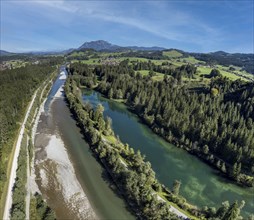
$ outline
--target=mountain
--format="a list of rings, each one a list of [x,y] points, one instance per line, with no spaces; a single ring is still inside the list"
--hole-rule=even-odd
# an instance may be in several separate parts
[[[114,45],[106,41],[100,40],[97,41],[86,42],[77,49],[93,49],[97,51],[105,50],[109,50],[113,51],[123,48],[117,45]]]
[[[56,55],[67,54],[75,50],[76,49],[71,48],[70,49],[57,51],[32,51],[27,54],[36,55]]]
[[[152,51],[164,50],[166,48],[159,47],[153,46],[155,47],[146,47],[130,46],[122,47],[124,46],[115,45],[103,40],[100,40],[96,41],[86,42],[78,48],[79,50],[82,49],[93,49],[97,51],[118,51],[135,50]]]
[[[4,56],[13,55],[15,54],[7,51],[1,50],[0,51],[0,56]]]
[[[214,52],[209,53],[216,56],[226,56],[230,53],[227,53],[223,51],[218,51]]]

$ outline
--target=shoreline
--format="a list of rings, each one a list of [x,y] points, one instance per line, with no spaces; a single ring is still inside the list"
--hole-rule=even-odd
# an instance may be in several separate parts
[[[243,198],[250,202],[250,197],[251,189],[246,188],[249,191],[244,191],[245,189],[228,181],[224,178],[217,178],[213,172],[213,170],[210,172],[210,166],[204,166],[209,167],[207,171],[212,174],[207,176],[210,178],[211,176],[211,186],[214,185],[216,191],[220,192],[223,191],[217,187],[220,186],[225,189],[226,193],[224,198],[216,195],[216,199],[209,200],[208,201],[209,197],[203,196],[203,192],[210,183],[206,181],[197,181],[197,178],[204,172],[194,172],[197,177],[189,178],[184,179],[185,183],[180,190],[186,194],[184,195],[181,193],[185,198],[189,198],[192,203],[197,205],[198,207],[202,207],[201,200],[209,202],[209,206],[213,206],[217,207],[223,201],[228,200],[227,198],[231,199],[230,202],[233,202],[233,199],[231,198],[228,192],[237,193],[238,198]],[[129,135],[134,138],[137,133],[140,135],[139,130],[144,134],[146,139],[151,135],[148,140],[153,140],[156,136],[140,119],[136,114],[128,113],[129,109],[123,104],[112,103],[116,100],[110,100],[106,101],[105,97],[100,93],[97,92],[97,95],[94,94],[94,91],[88,90],[89,92],[83,94],[82,98],[83,102],[91,102],[93,107],[101,103],[106,111],[105,116],[107,117],[111,117],[114,125],[114,120],[121,120],[125,123],[120,122],[115,128],[114,131],[118,133],[120,137],[123,136],[124,143],[128,143],[132,146],[135,146],[135,142],[127,142],[133,140],[126,139],[125,128],[123,124],[121,127],[121,124],[127,123],[127,117],[132,119],[132,117],[128,114],[132,114],[135,122],[134,124],[128,123],[128,128],[133,128],[133,133],[131,130]],[[172,155],[170,151],[166,151],[166,149],[171,149],[171,147],[167,148],[166,141],[160,137],[158,141],[162,146],[162,152],[168,153]],[[184,157],[179,158],[179,160],[174,160],[174,157],[168,160],[165,155],[165,165],[166,163],[170,166],[172,160],[176,165],[182,158],[184,162]],[[242,215],[247,216],[251,214],[249,202],[246,202],[246,209],[248,210],[244,209]],[[146,141],[144,142],[136,141],[136,150],[138,150],[146,152],[144,148],[145,148],[140,147],[137,143],[147,143]],[[165,172],[160,174],[164,177],[163,181],[166,186],[170,187],[169,182],[165,177]],[[183,149],[178,150],[178,148],[172,146],[172,149],[176,149],[177,154],[178,154],[182,153]],[[148,154],[149,156],[156,163],[157,159],[158,158]],[[188,156],[186,157],[190,159],[190,163],[186,160],[187,164],[191,164],[192,158]],[[183,170],[184,166],[180,166],[182,164],[179,163],[179,170]],[[136,123],[138,123],[137,130],[132,126]],[[176,179],[183,180],[181,179],[185,177],[178,177],[178,173]],[[154,166],[159,170],[158,165]],[[198,201],[199,204],[195,203],[195,200]],[[126,112],[121,110],[124,108]],[[171,151],[174,154],[175,150]],[[87,94],[88,98],[85,98]],[[195,158],[195,162],[196,160],[199,158]],[[189,184],[194,183],[195,185]],[[124,116],[119,116],[122,114]],[[187,155],[186,153],[182,155]],[[176,154],[176,159],[178,157]],[[101,98],[99,97],[101,94]]]
[[[123,103],[128,110],[139,118],[141,123],[151,130],[153,133],[157,135],[163,139],[168,143],[173,145],[178,148],[182,149],[187,153],[197,158],[201,161],[215,170],[218,171],[218,176],[223,178],[232,183],[243,188],[248,187],[246,188],[254,189],[254,183],[253,176],[246,174],[248,173],[242,172],[240,174],[241,178],[237,179],[235,179],[229,176],[229,175],[222,171],[221,167],[217,167],[216,163],[220,162],[220,163],[225,165],[227,169],[230,169],[232,166],[227,163],[216,155],[212,154],[214,158],[214,161],[209,160],[208,155],[205,155],[200,149],[199,151],[196,149],[192,149],[184,143],[183,143],[178,139],[174,137],[171,139],[169,139],[159,132],[161,128],[156,125],[155,126],[151,126],[144,117],[143,115],[137,113],[134,108],[126,103],[126,100],[122,99],[123,100],[113,99],[115,98],[109,99],[107,95],[98,90],[97,87],[91,88],[91,90],[99,93],[105,98],[109,100],[113,100],[115,102]],[[252,182],[244,182],[243,178],[252,178]]]
[[[126,147],[120,140],[117,144],[117,139],[114,133],[111,133],[111,128],[106,128],[104,123],[104,127],[97,128],[96,125],[100,119],[94,120],[91,115],[96,111],[93,108],[89,109],[84,106],[79,99],[71,99],[74,94],[73,92],[79,89],[77,85],[71,83],[70,79],[65,87],[66,96],[69,103],[70,109],[77,123],[78,124],[85,139],[89,144],[90,148],[94,155],[103,165],[105,169],[109,174],[125,201],[130,207],[135,215],[138,219],[147,218],[171,218],[178,217],[186,219],[191,218],[196,219],[196,217],[201,217],[204,215],[191,204],[186,203],[186,207],[184,208],[179,205],[181,198],[177,197],[179,202],[173,202],[175,196],[166,188],[161,185],[152,173],[155,173],[150,166],[146,168],[146,173],[143,172],[136,168],[136,166],[140,167],[144,167],[148,164],[144,161],[143,157],[134,152],[133,148]],[[162,212],[154,213],[147,211],[154,208],[154,204],[160,205],[164,204],[165,209]],[[145,190],[149,193],[147,197],[137,197],[135,193],[131,192],[134,188],[136,191]],[[134,187],[129,188],[126,184],[130,181],[133,181],[133,177],[137,178],[138,184],[134,182]],[[137,166],[136,162],[135,154],[140,159]],[[143,182],[146,176],[149,180],[149,184]],[[159,185],[161,190],[157,191],[153,188]],[[78,106],[83,106],[82,111],[74,111],[80,107]],[[103,119],[103,109],[98,117]],[[113,137],[114,140],[106,140],[106,137]],[[144,210],[141,204],[146,203],[146,209]],[[161,192],[165,198],[166,196],[168,201],[162,199]],[[103,134],[103,129],[107,129],[107,134]],[[177,207],[169,205],[172,201],[176,206]],[[139,178],[141,173],[144,178],[143,179]],[[153,194],[157,194],[161,199],[159,199]],[[118,179],[122,179],[119,184]]]
[[[84,190],[77,179],[73,164],[70,159],[63,140],[60,135],[56,124],[51,128],[52,124],[47,125],[47,121],[52,119],[52,115],[49,110],[49,114],[46,115],[43,108],[47,99],[46,97],[41,105],[33,127],[32,137],[34,145],[34,155],[32,163],[31,180],[33,183],[33,193],[40,192],[55,212],[57,217],[61,211],[65,210],[71,212],[70,217],[73,217],[81,219],[98,219],[97,214],[92,207]],[[59,98],[63,98],[63,84],[57,91],[50,104],[50,108]],[[53,194],[59,198],[58,200],[49,195]],[[59,79],[64,79],[67,77],[62,74]],[[62,203],[63,207],[61,207],[60,203]],[[39,129],[43,130],[38,132]]]

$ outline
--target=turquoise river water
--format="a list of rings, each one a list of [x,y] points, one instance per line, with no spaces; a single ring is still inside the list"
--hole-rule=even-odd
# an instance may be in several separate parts
[[[180,194],[186,198],[190,202],[200,207],[206,206],[211,206],[218,207],[222,202],[227,200],[231,202],[238,200],[238,201],[245,200],[245,206],[241,213],[245,216],[254,213],[254,188],[242,188],[232,183],[226,179],[218,175],[216,171],[194,156],[189,154],[185,151],[174,146],[155,134],[145,125],[140,122],[139,118],[129,111],[123,103],[116,102],[105,98],[98,92],[85,90],[83,93],[83,100],[90,103],[94,106],[100,103],[104,106],[104,115],[109,116],[112,120],[113,129],[115,134],[119,136],[121,141],[128,144],[136,150],[140,150],[142,154],[145,154],[148,161],[150,161],[158,179],[162,183],[171,189],[174,179],[180,180],[182,184],[180,190]]]

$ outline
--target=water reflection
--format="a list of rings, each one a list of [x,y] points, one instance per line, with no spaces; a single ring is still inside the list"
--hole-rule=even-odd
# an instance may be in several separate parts
[[[146,155],[147,159],[151,162],[152,166],[156,173],[157,178],[164,184],[170,188],[175,179],[180,180],[182,184],[180,192],[186,199],[197,206],[202,207],[205,205],[218,207],[223,201],[227,200],[231,202],[238,200],[238,201],[245,200],[246,204],[242,212],[243,215],[253,213],[254,207],[254,192],[253,188],[242,188],[233,184],[226,179],[218,175],[216,170],[213,169],[195,157],[189,154],[183,150],[175,147],[156,135],[146,126],[139,122],[139,118],[126,109],[125,105],[102,97],[99,93],[85,90],[83,94],[83,100],[89,102],[94,106],[100,103],[105,107],[104,115],[108,116],[112,119],[113,123],[112,127],[116,135],[119,135],[120,139],[125,143],[127,143],[136,150],[139,149],[141,153]]]

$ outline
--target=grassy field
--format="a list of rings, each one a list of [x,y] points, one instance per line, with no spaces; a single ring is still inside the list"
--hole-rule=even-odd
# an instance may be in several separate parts
[[[254,80],[254,75],[249,73],[244,70],[241,71],[241,67],[233,66],[232,65],[229,67],[220,65],[217,65],[217,66],[219,70],[223,70],[223,71],[238,77],[239,79],[242,75],[243,76],[242,79],[245,80],[247,80],[243,77],[247,77],[253,80]],[[235,70],[230,70],[230,67],[233,67]],[[239,75],[241,76],[238,76]]]
[[[112,56],[119,56],[123,53],[121,52],[102,52],[98,55],[100,55],[100,57],[106,58]]]
[[[225,67],[220,66],[216,66],[219,68],[217,68],[220,72],[222,75],[223,76],[229,78],[229,79],[235,81],[233,80],[237,80],[240,79],[244,81],[249,81],[245,78],[240,76],[226,70]],[[196,75],[197,75],[197,79],[203,75],[205,76],[210,74],[210,73],[212,69],[213,68],[207,67],[199,67],[197,68],[198,72]],[[248,78],[254,79],[254,76],[248,73],[244,72],[239,72],[238,74],[242,75],[243,76],[250,77]]]
[[[164,74],[156,72],[153,73],[157,74],[151,78],[154,80],[160,81],[163,80],[164,76]],[[140,75],[147,76],[149,74],[149,70],[138,70],[140,71],[135,71],[136,73],[139,72],[142,74]]]
[[[111,56],[116,56],[115,61],[120,62],[127,59],[130,61],[148,62],[149,60],[156,65],[160,65],[164,62],[171,62],[174,66],[178,67],[182,65],[191,64],[197,64],[201,65],[197,67],[197,71],[199,71],[195,75],[193,79],[182,79],[188,81],[205,82],[206,84],[210,82],[210,79],[206,78],[207,75],[209,75],[212,69],[211,67],[205,66],[205,62],[198,60],[191,56],[183,58],[181,53],[175,50],[169,51],[163,51],[163,55],[167,56],[169,59],[159,60],[151,60],[146,58],[134,57],[118,57],[123,53],[119,52],[102,52],[97,54],[101,58],[91,58],[88,60],[83,60],[79,62],[81,62],[90,65],[97,65],[101,63],[101,61]],[[235,80],[240,79],[246,81],[254,80],[254,75],[250,74],[245,71],[240,71],[241,67],[232,66],[235,70],[231,71],[228,67],[220,65],[216,65],[216,67],[220,72],[223,76],[228,78],[231,80]],[[80,60],[75,60],[75,56],[88,55],[84,52],[74,52],[70,55],[74,58],[72,62],[78,62]],[[164,75],[160,73],[156,73],[156,76],[152,76],[154,80],[162,80]],[[144,75],[147,75],[149,71],[145,70],[143,70],[138,72]]]
[[[205,64],[205,62],[201,61],[198,60],[191,56],[190,56],[186,58],[182,58],[181,61],[181,62],[185,62],[193,64],[201,63]]]
[[[79,52],[76,51],[72,53],[68,56],[72,57],[83,56],[87,54],[81,51]]]
[[[146,58],[132,57],[121,57],[116,59],[122,61],[128,59],[130,61],[134,61],[147,62],[150,60]]]
[[[169,51],[163,51],[163,55],[166,56],[170,58],[181,57],[183,56],[183,54],[175,50],[171,50]]]
[[[99,60],[102,60],[99,58],[93,58],[95,59],[83,60],[74,60],[76,59],[72,60],[73,63],[78,62],[79,62],[90,65],[95,64],[100,64]]]

